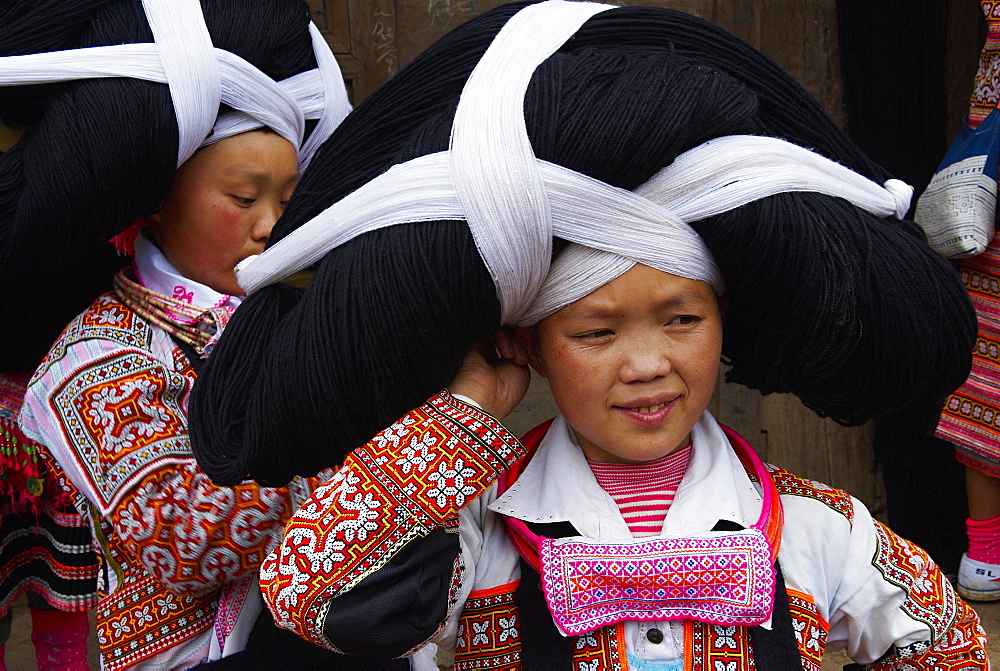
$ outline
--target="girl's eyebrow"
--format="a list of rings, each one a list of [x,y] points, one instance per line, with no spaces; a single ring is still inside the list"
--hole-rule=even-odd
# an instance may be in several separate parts
[[[226,172],[229,177],[236,180],[248,180],[260,185],[271,183],[271,176],[265,172],[259,172],[252,169],[246,169],[235,167]],[[296,183],[300,176],[297,173],[284,182],[285,185]]]
[[[565,316],[576,319],[596,319],[610,317],[620,313],[622,309],[602,304],[583,304],[579,302],[564,307]],[[679,308],[683,309],[696,306],[705,301],[704,295],[696,289],[684,289],[665,298],[656,304],[659,309]]]

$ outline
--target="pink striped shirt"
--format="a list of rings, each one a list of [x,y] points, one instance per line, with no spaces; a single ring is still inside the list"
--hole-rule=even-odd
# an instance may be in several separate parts
[[[661,533],[663,521],[689,463],[692,447],[690,443],[685,447],[652,461],[634,464],[619,464],[588,462],[600,486],[615,500],[623,517],[634,537],[647,537]]]

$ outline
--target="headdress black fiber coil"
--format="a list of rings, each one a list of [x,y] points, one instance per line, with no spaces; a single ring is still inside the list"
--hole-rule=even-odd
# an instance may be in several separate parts
[[[154,213],[164,201],[172,184],[177,157],[178,130],[167,85],[126,78],[105,78],[42,86],[0,87],[0,115],[6,122],[35,124],[8,152],[0,155],[0,320],[9,327],[0,330],[0,371],[33,370],[64,325],[100,293],[111,289],[111,272],[122,264],[107,241],[138,217]],[[0,5],[0,56],[115,44],[150,42],[154,40],[140,2],[133,0],[71,0],[45,1],[5,0]],[[202,0],[205,21],[214,45],[244,58],[273,79],[280,80],[316,67],[308,30],[309,12],[302,0]]]
[[[449,383],[471,342],[490,336],[500,325],[496,292],[464,221],[403,224],[360,236],[325,255],[305,291],[275,284],[251,295],[233,318],[195,387],[190,408],[192,444],[202,468],[218,483],[233,484],[249,476],[271,485],[339,463],[345,454]],[[693,224],[712,250],[727,282],[731,306],[725,316],[724,356],[732,365],[729,379],[766,392],[794,392],[815,412],[850,425],[914,401],[939,397],[960,384],[968,373],[976,318],[954,268],[929,248],[912,222],[876,217],[838,198],[809,193],[783,193]],[[598,14],[534,74],[525,102],[526,124],[536,155],[623,188],[635,188],[682,152],[715,137],[734,134],[771,135],[811,148],[882,184],[889,176],[841,134],[810,95],[761,53],[716,26],[686,14],[665,9],[621,8]],[[522,3],[489,11],[445,36],[360,105],[317,153],[271,237],[271,244],[397,162],[447,148],[453,112],[466,79],[495,34]]]

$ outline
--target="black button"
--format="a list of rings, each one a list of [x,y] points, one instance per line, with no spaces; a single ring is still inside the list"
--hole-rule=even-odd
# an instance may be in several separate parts
[[[658,644],[662,642],[664,638],[663,633],[659,629],[655,628],[650,628],[646,633],[646,637],[648,641],[654,644]]]

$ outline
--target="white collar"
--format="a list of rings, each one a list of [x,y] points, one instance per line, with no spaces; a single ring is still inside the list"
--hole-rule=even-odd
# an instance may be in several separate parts
[[[511,488],[488,507],[495,512],[529,522],[570,522],[580,534],[598,540],[632,537],[615,502],[598,484],[565,419],[557,416],[528,465]],[[690,462],[664,522],[663,536],[687,535],[711,530],[719,520],[730,520],[747,528],[759,518],[763,501],[715,419],[706,411],[692,430],[692,453]]]
[[[137,281],[148,289],[206,310],[226,306],[237,307],[243,298],[222,294],[202,284],[181,275],[165,256],[145,234],[139,234],[135,241],[133,260],[133,266]],[[194,323],[195,320],[177,315],[171,315],[181,323]]]

